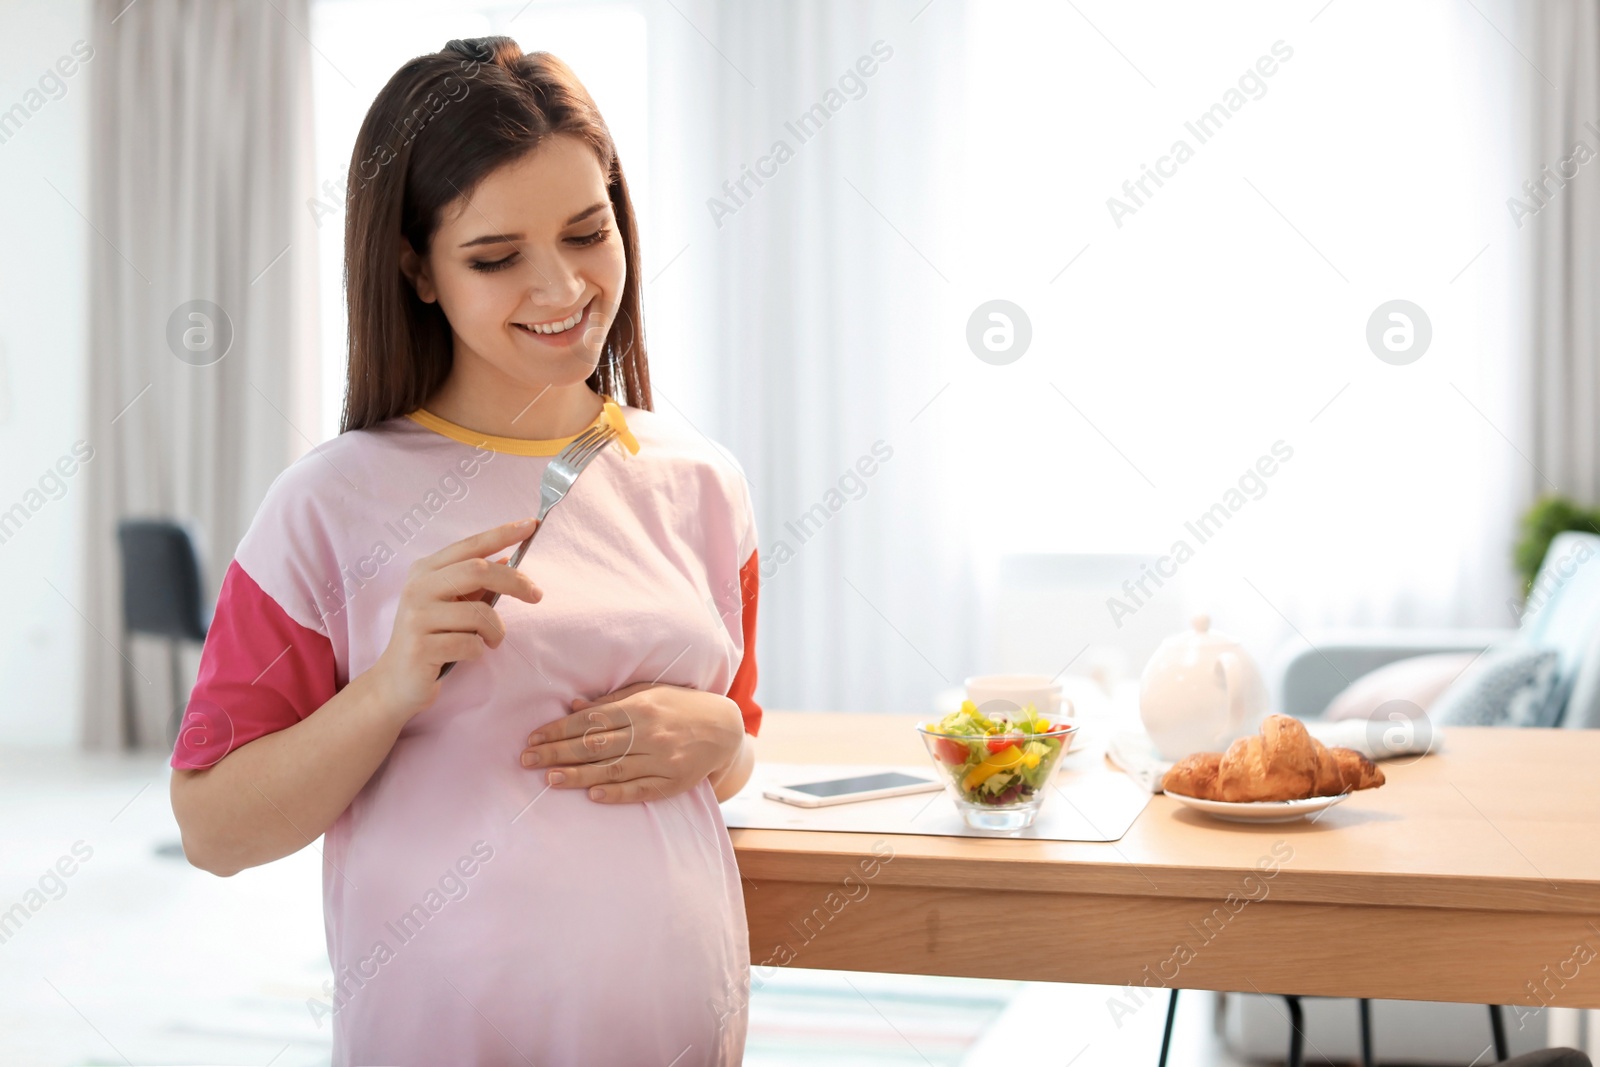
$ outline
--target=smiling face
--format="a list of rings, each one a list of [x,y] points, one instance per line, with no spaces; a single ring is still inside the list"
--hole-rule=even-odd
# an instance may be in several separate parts
[[[621,300],[626,275],[625,254],[599,161],[583,140],[557,134],[526,155],[491,172],[465,201],[446,209],[427,256],[418,258],[402,237],[401,266],[422,300],[439,303],[454,333],[454,362],[449,390],[521,402],[547,388],[578,387],[594,372]]]

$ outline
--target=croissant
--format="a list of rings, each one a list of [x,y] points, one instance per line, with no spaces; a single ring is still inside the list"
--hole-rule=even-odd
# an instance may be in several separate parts
[[[1233,742],[1224,754],[1219,767],[1217,785],[1219,799],[1237,802],[1294,799],[1310,796],[1317,783],[1319,761],[1317,753],[1302,723],[1287,716],[1274,715],[1266,717],[1257,736],[1241,738]]]
[[[1214,752],[1203,752],[1188,756],[1178,761],[1167,771],[1162,780],[1162,790],[1200,799],[1217,799],[1217,777],[1222,754]]]
[[[1377,787],[1385,784],[1385,777],[1381,769],[1371,760],[1360,752],[1347,748],[1337,747],[1327,750],[1332,754],[1339,766],[1344,788],[1338,791],[1351,791]]]
[[[1223,753],[1197,753],[1176,762],[1163,778],[1162,789],[1185,796],[1233,802],[1278,801],[1336,794],[1384,785],[1384,775],[1371,760],[1349,748],[1329,748],[1310,736],[1301,722],[1285,715],[1268,715],[1257,735],[1238,739]]]

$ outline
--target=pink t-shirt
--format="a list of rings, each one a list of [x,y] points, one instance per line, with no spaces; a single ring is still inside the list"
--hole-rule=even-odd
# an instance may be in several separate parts
[[[325,834],[323,876],[326,936],[335,985],[307,1008],[332,1031],[335,1064],[729,1065],[743,1056],[749,976],[747,925],[735,857],[709,780],[671,799],[619,805],[593,802],[583,790],[547,789],[543,773],[519,764],[530,731],[567,713],[573,697],[592,699],[642,680],[731,695],[754,735],[762,713],[753,698],[758,539],[743,470],[696,432],[649,411],[623,407],[638,453],[615,442],[593,461],[539,530],[521,566],[545,591],[538,605],[503,596],[497,604],[507,641],[447,675],[436,703],[407,723],[386,759]],[[478,531],[537,512],[541,474],[567,440],[533,441],[487,437],[420,411],[327,441],[289,467],[273,482],[227,572],[171,767],[207,768],[241,745],[304,719],[375,661],[390,640],[397,599],[412,561]]]

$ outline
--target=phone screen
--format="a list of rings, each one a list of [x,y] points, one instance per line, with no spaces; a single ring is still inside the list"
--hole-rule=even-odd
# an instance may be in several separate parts
[[[897,772],[887,772],[875,774],[787,786],[790,790],[816,797],[832,797],[841,795],[915,784],[928,784],[931,780]]]

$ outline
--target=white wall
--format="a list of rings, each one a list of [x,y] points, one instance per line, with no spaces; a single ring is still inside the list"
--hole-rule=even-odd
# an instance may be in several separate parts
[[[83,635],[97,641],[73,605],[82,603],[83,498],[81,473],[55,481],[53,469],[79,439],[88,440],[84,396],[87,365],[87,276],[92,243],[100,241],[87,221],[87,136],[93,57],[54,84],[56,62],[71,56],[75,41],[95,45],[88,0],[8,0],[0,9],[0,114],[22,105],[0,136],[0,376],[0,514],[22,505],[0,538],[0,744],[67,748],[75,743]]]

